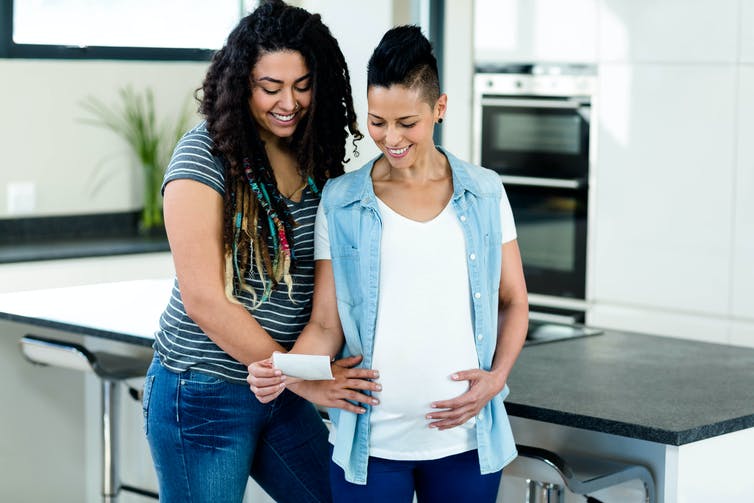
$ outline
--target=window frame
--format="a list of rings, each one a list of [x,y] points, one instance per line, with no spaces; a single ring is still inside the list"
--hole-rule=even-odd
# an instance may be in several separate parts
[[[21,44],[13,42],[13,6],[14,0],[0,0],[0,58],[13,59],[46,59],[105,60],[145,60],[168,61],[209,61],[216,51],[211,49],[185,48],[136,47],[84,46],[51,45],[39,44]]]

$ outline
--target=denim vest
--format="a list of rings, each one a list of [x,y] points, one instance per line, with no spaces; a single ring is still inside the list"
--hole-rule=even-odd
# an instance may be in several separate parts
[[[360,367],[371,368],[378,303],[380,246],[382,225],[371,178],[372,166],[379,156],[357,170],[328,181],[323,191],[321,202],[327,219],[338,310],[345,337],[343,356],[364,355]],[[498,306],[502,238],[499,208],[502,182],[496,173],[467,163],[440,149],[449,161],[452,170],[453,194],[451,203],[463,230],[466,244],[475,342],[480,369],[491,369],[497,338]],[[480,411],[476,418],[476,435],[481,474],[497,472],[515,458],[517,454],[507,414],[503,402],[508,393],[508,385]],[[344,469],[348,482],[366,484],[369,449],[370,406],[365,413],[360,415],[338,409],[330,409],[330,416],[336,427],[333,460]],[[432,365],[430,360],[419,365]]]

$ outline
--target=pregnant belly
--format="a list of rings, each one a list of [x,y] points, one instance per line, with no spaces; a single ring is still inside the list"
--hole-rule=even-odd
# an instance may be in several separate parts
[[[446,366],[439,367],[433,362],[431,368],[418,369],[414,368],[406,369],[380,370],[380,377],[379,381],[382,386],[382,392],[374,394],[380,400],[380,404],[372,410],[372,421],[401,419],[408,420],[424,420],[424,416],[432,410],[431,403],[438,401],[452,399],[468,391],[468,381],[453,381],[450,376],[453,372],[472,367]]]

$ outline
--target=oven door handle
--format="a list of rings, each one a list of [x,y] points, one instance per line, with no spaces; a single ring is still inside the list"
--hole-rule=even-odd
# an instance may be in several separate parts
[[[503,185],[510,185],[545,187],[578,190],[587,186],[587,182],[586,179],[559,179],[553,178],[531,177],[507,175],[500,175]]]
[[[482,106],[524,107],[533,108],[566,109],[575,109],[588,108],[590,104],[581,100],[575,99],[562,100],[513,98],[501,98],[483,97],[481,101]]]

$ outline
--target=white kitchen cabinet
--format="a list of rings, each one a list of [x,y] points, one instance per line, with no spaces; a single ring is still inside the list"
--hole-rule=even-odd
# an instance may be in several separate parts
[[[652,471],[655,481],[658,503],[697,503],[749,501],[754,487],[750,474],[751,466],[749,453],[754,446],[754,429],[746,429],[678,446],[664,444],[521,418],[512,416],[511,425],[517,442],[527,445],[533,445],[556,452],[573,452],[583,455],[645,465]],[[622,502],[641,501],[641,497],[626,497],[623,491],[637,487],[633,482],[595,492],[592,496],[603,501]],[[583,496],[576,497],[572,494],[566,494],[565,503],[584,502]],[[504,501],[523,501],[525,500],[511,498]]]
[[[738,104],[738,133],[737,137],[738,151],[735,182],[735,212],[732,286],[732,313],[734,317],[754,321],[754,145],[751,140],[754,136],[754,67],[742,66],[739,71]]]
[[[751,28],[754,24],[754,3],[750,0],[741,0],[740,24],[739,31],[741,40],[740,47],[740,62],[750,63],[754,63],[754,32]]]
[[[736,73],[734,66],[680,65],[638,65],[602,64],[599,77],[599,130],[595,217],[591,229],[594,244],[590,263],[593,289],[590,298],[598,304],[665,309],[688,314],[727,316],[729,311],[735,139]]]
[[[740,7],[739,0],[661,0],[655,1],[599,0],[599,62],[691,62],[704,63],[723,62],[730,63],[735,62],[737,57]]]
[[[557,0],[475,0],[475,51],[477,61],[492,62],[596,62],[597,52],[597,0],[573,0],[566,2]]]

